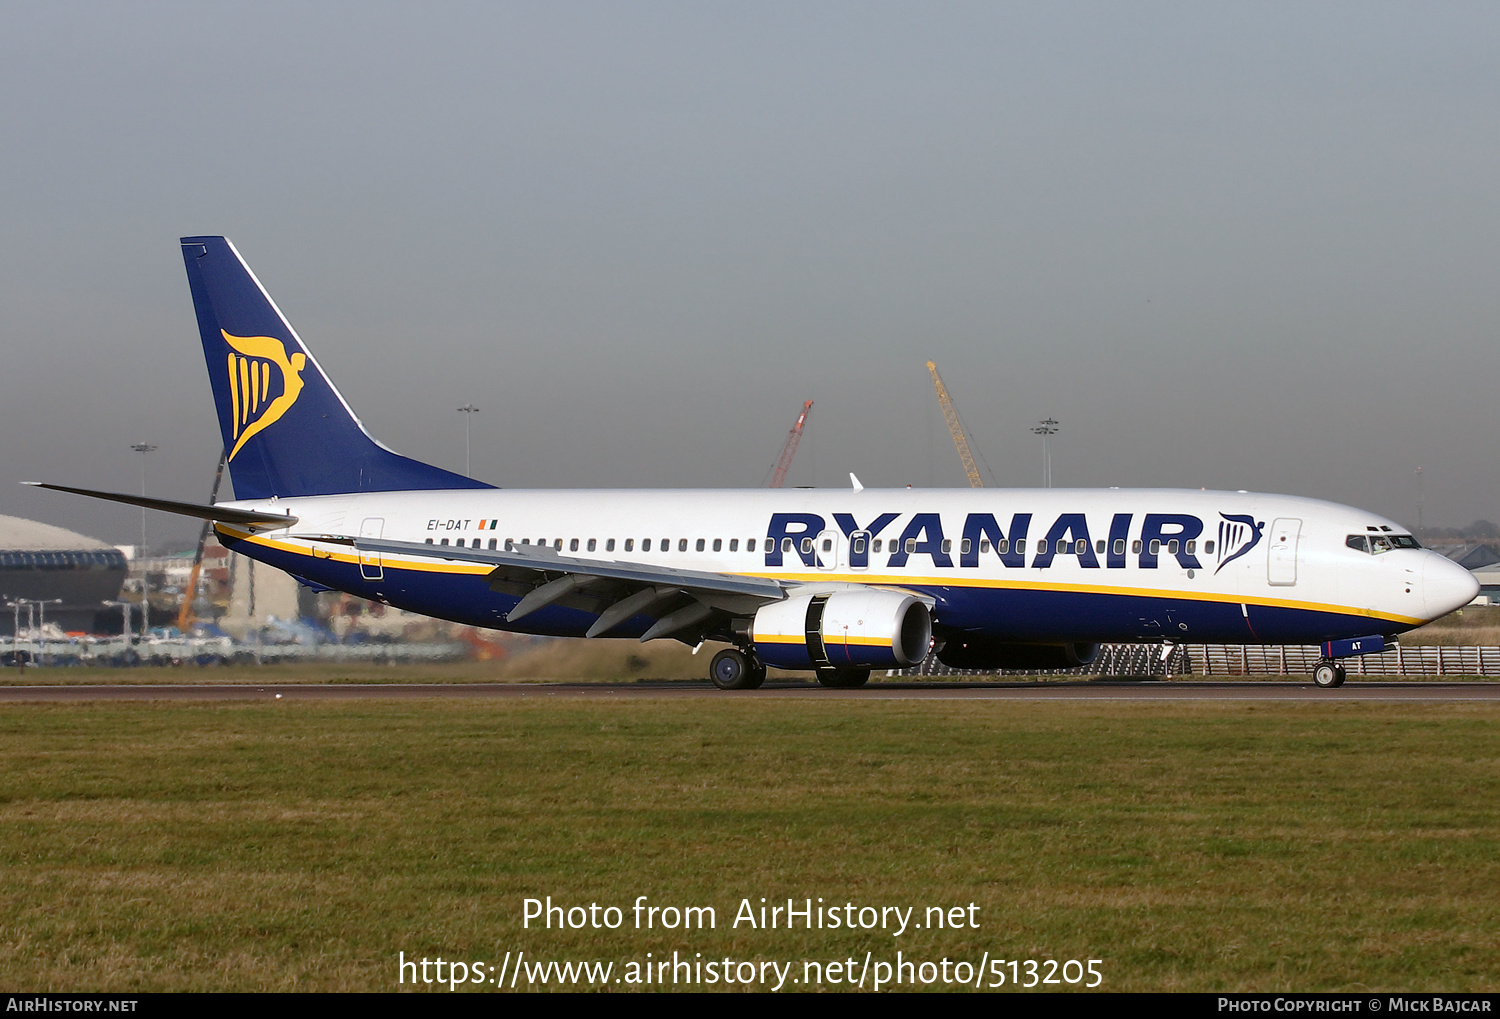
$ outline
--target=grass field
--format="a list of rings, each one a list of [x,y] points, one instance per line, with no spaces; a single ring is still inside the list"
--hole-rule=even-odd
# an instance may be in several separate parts
[[[1500,710],[1482,705],[803,702],[796,699],[599,702],[544,696],[531,700],[3,706],[0,715],[0,983],[6,990],[396,990],[398,956],[490,961],[523,949],[531,959],[626,961],[679,953],[740,960],[781,960],[884,959],[1099,959],[1106,990],[1493,990],[1500,985]],[[866,906],[977,906],[978,930],[731,930],[742,897]],[[627,911],[621,930],[523,930],[522,899],[548,896],[565,905],[616,905]],[[642,894],[654,905],[715,906],[715,930],[633,930],[628,907]]]

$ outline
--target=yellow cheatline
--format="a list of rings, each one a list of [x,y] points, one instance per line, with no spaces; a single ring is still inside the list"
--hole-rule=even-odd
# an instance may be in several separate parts
[[[1144,588],[1114,587],[1012,580],[965,579],[961,584],[951,577],[903,577],[890,575],[852,574],[779,574],[762,572],[724,575],[817,583],[844,582],[861,586],[880,586],[904,590],[916,587],[948,587],[966,590],[985,589],[1027,590],[1054,593],[1087,593],[1117,596],[1166,597],[1223,604],[1331,612],[1415,625],[1428,622],[1423,618],[1381,613],[1366,608],[1295,600]],[[389,569],[405,569],[417,572],[479,575],[491,572],[494,567],[482,563],[435,562],[382,555],[383,565]],[[218,523],[215,529],[234,537],[290,553],[309,556],[313,554],[308,546],[296,545],[257,535]],[[318,553],[316,558],[330,558],[338,562],[359,563],[358,555],[334,552],[329,554]],[[791,636],[788,641],[800,643],[803,638]],[[439,546],[435,546],[433,555],[440,555]],[[779,642],[779,638],[758,638]]]

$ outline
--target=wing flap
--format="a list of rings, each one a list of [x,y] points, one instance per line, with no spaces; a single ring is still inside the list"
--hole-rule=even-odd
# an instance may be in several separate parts
[[[781,583],[767,578],[679,569],[655,565],[590,559],[568,556],[546,546],[524,546],[525,550],[492,550],[358,537],[345,539],[359,551],[392,556],[415,556],[491,565],[497,568],[499,579],[510,579],[516,569],[534,575],[538,573],[588,576],[620,581],[642,586],[670,586],[693,592],[748,596],[765,601],[778,601],[786,597]],[[330,536],[309,536],[313,540],[327,541],[336,540]]]
[[[752,615],[761,605],[786,598],[784,585],[768,578],[678,569],[655,565],[574,557],[545,546],[524,546],[506,551],[322,534],[293,536],[306,540],[350,545],[363,554],[396,557],[415,557],[481,564],[494,567],[488,578],[492,588],[520,594],[521,600],[507,617],[513,623],[553,603],[571,604],[580,596],[593,600],[598,617],[586,636],[603,636],[637,615],[658,619],[641,640],[705,632],[714,616]]]

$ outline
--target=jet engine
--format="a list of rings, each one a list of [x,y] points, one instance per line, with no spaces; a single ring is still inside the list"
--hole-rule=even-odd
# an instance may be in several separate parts
[[[750,635],[757,656],[763,664],[794,670],[838,668],[906,668],[924,661],[931,644],[932,627],[930,615],[924,603],[910,595],[889,591],[858,589],[824,594],[801,595],[764,606],[755,614]]]

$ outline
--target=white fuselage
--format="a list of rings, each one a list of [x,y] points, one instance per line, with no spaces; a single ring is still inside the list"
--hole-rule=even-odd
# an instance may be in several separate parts
[[[232,507],[290,513],[299,519],[288,530],[256,532],[220,524],[220,534],[237,549],[314,582],[435,616],[498,628],[547,633],[583,633],[588,614],[559,607],[508,627],[505,616],[517,599],[484,586],[490,566],[441,558],[441,547],[551,546],[563,557],[776,579],[813,588],[875,585],[912,591],[930,602],[935,627],[1018,641],[1151,640],[1309,643],[1368,634],[1393,634],[1436,618],[1470,601],[1478,588],[1467,571],[1410,541],[1404,528],[1373,513],[1317,500],[1250,493],[1167,490],[852,490],[515,491],[498,489],[377,493],[235,502]],[[362,557],[344,544],[317,542],[316,534],[349,535],[434,545],[429,555]]]

